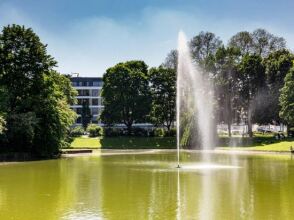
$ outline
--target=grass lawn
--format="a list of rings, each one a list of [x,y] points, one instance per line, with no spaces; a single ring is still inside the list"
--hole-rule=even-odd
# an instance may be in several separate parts
[[[115,149],[172,149],[176,148],[176,138],[174,137],[162,137],[164,138],[158,137],[109,137],[95,138],[81,137],[77,137],[79,138],[75,138],[71,145],[71,148],[79,149],[86,148],[92,148]]]
[[[85,137],[79,137],[75,138],[71,145],[71,149],[83,149],[87,148],[94,149],[100,148],[105,149],[176,149],[176,138],[174,137],[109,137],[93,138]],[[218,144],[218,149],[229,150],[241,150],[260,151],[264,151],[289,152],[290,146],[294,146],[294,138],[290,139],[277,140],[271,136],[256,136],[258,137],[250,138],[234,137],[230,139],[227,137],[220,137]]]
[[[280,152],[289,152],[290,146],[293,146],[294,148],[294,140],[290,141],[282,141],[278,143],[269,144],[265,145],[261,145],[252,147],[240,147],[234,148],[230,147],[230,149],[243,150],[261,151],[265,151]]]
[[[71,144],[71,148],[75,148],[79,149],[86,148],[99,148],[101,147],[100,140],[99,138],[80,137],[76,137],[78,138],[75,138],[73,142]]]
[[[271,136],[256,136],[258,137],[250,138],[234,138],[230,140],[228,138],[225,140],[221,140],[219,146],[221,146],[217,149],[234,150],[240,150],[259,151],[280,152],[289,152],[290,146],[294,146],[294,140],[293,138],[289,138],[280,140],[277,140]]]

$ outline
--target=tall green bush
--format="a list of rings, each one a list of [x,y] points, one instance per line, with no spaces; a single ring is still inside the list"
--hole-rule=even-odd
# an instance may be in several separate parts
[[[103,131],[101,127],[97,125],[93,124],[89,124],[87,128],[87,132],[89,133],[89,137],[97,137],[102,135],[102,131]]]

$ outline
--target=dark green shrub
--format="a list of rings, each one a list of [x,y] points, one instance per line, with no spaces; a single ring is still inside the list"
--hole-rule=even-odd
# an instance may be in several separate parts
[[[176,135],[176,128],[172,128],[168,131],[165,131],[165,135],[163,136],[168,137],[175,137]]]
[[[163,128],[155,128],[154,131],[154,136],[157,137],[163,137],[165,134],[165,132]]]
[[[87,128],[87,132],[89,133],[89,137],[97,137],[102,135],[102,128],[100,126],[93,124],[89,124]]]
[[[72,128],[71,128],[70,132],[70,136],[73,137],[78,137],[84,134],[84,128],[81,126],[77,126]]]
[[[121,135],[122,133],[121,129],[116,128],[112,128],[108,127],[109,128],[104,128],[104,136],[109,137],[116,137]]]
[[[139,136],[144,137],[148,136],[148,134],[147,130],[142,128],[136,127],[134,128],[133,129],[133,135],[135,136]]]

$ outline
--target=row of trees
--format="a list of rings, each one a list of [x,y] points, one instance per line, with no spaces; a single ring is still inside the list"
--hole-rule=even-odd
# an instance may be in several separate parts
[[[176,70],[169,68],[165,68],[161,66],[157,68],[150,68],[148,71],[148,66],[142,61],[127,61],[129,62],[120,63],[108,69],[102,78],[104,83],[102,93],[104,109],[101,115],[102,122],[110,126],[117,123],[123,123],[127,127],[129,135],[132,131],[132,125],[135,123],[146,122],[150,122],[157,126],[165,126],[169,132],[175,120],[176,100]]]
[[[51,157],[55,155],[59,152],[59,148],[68,144],[68,131],[70,127],[74,122],[76,117],[75,113],[70,108],[70,104],[75,103],[76,91],[71,87],[71,83],[68,77],[60,74],[53,69],[58,64],[51,56],[47,54],[46,45],[42,44],[38,36],[30,29],[17,25],[13,25],[4,27],[0,35],[0,131],[1,135],[0,140],[0,150],[23,152],[29,152],[41,157]]]
[[[249,135],[252,136],[252,123],[267,124],[271,123],[278,124],[283,122],[291,127],[294,123],[288,115],[293,107],[293,103],[286,91],[290,91],[290,83],[284,83],[284,79],[291,80],[291,76],[286,76],[287,74],[291,75],[293,64],[294,56],[286,47],[286,42],[283,38],[275,36],[263,29],[257,29],[251,33],[246,31],[238,33],[232,37],[226,46],[215,34],[208,32],[200,32],[197,36],[193,37],[189,43],[193,60],[203,69],[208,73],[214,85],[217,103],[216,108],[216,116],[218,123],[225,122],[228,126],[229,135],[231,136],[231,123],[238,123],[242,121],[247,122],[249,130]],[[177,50],[171,50],[162,66],[176,70],[177,66]]]

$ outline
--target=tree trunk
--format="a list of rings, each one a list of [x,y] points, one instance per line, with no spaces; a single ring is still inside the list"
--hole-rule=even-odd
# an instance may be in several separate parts
[[[252,127],[252,124],[251,111],[252,110],[248,109],[248,133],[250,138],[254,137],[253,136]]]
[[[231,123],[232,122],[228,121],[228,136],[231,137],[232,136],[231,131]]]
[[[227,118],[228,132],[228,136],[230,137],[232,136],[231,131],[232,115],[231,103],[231,99],[230,94],[227,101]]]
[[[132,132],[132,124],[127,124],[127,129],[129,137],[130,136]]]

